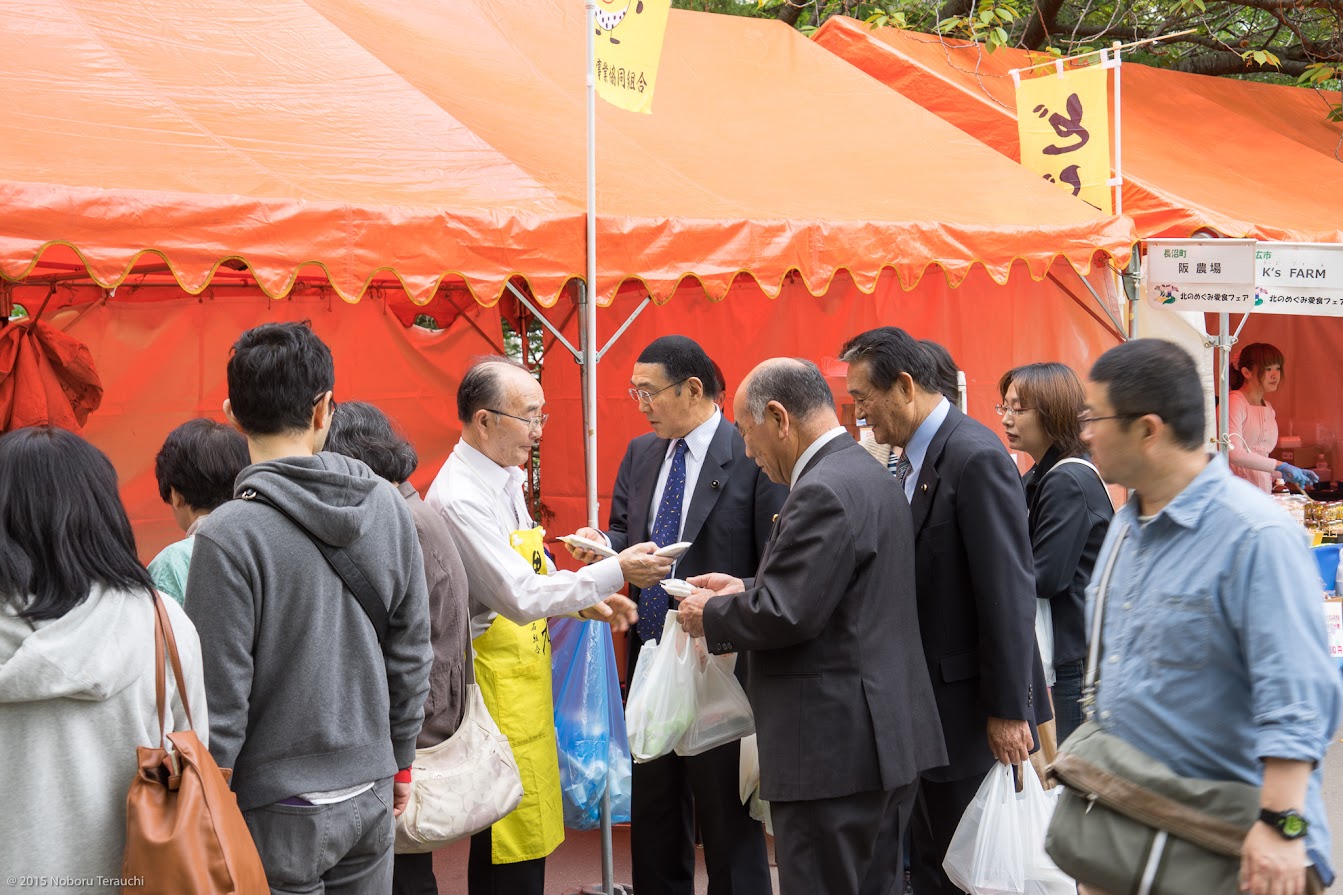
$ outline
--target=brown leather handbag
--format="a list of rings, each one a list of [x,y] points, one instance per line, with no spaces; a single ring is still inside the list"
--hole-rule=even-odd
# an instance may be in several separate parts
[[[122,877],[143,881],[134,890],[141,895],[264,895],[270,891],[260,857],[229,785],[230,771],[220,769],[192,729],[191,710],[175,638],[162,598],[155,593],[156,698],[160,727],[159,747],[137,747],[138,773],[131,783],[127,797],[127,828]],[[190,729],[165,734],[167,706],[165,698],[165,644]]]

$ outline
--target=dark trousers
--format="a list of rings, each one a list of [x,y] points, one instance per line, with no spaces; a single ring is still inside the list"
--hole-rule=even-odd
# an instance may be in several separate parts
[[[438,895],[438,886],[433,869],[433,852],[417,854],[396,854],[394,858],[392,895]]]
[[[1084,714],[1081,703],[1085,671],[1085,660],[1079,660],[1058,664],[1055,669],[1056,681],[1051,693],[1056,723],[1057,737],[1060,744],[1081,725],[1084,719]]]
[[[909,855],[906,848],[909,836],[909,828],[917,792],[917,782],[895,792],[887,808],[873,858],[860,889],[860,895],[904,895],[904,881]]]
[[[545,858],[504,864],[494,864],[492,858],[492,842],[491,827],[471,837],[468,864],[468,895],[544,895],[545,881]]]
[[[919,895],[963,895],[962,891],[949,880],[941,867],[952,837],[966,808],[971,804],[984,778],[982,774],[963,779],[947,782],[932,782],[925,779],[920,782],[911,823],[911,875],[913,891]]]
[[[739,742],[733,742],[697,756],[683,757],[672,754],[645,764],[634,764],[631,799],[631,850],[634,890],[641,895],[693,895],[695,874],[694,821],[697,817],[703,841],[709,895],[770,895],[772,889],[763,825],[752,819],[739,797]]]
[[[877,859],[877,849],[887,838],[885,822],[895,803],[908,802],[915,790],[915,783],[890,791],[866,792],[830,799],[770,802],[781,895],[813,895],[818,892],[834,895],[859,895],[870,875],[883,875],[888,862]]]

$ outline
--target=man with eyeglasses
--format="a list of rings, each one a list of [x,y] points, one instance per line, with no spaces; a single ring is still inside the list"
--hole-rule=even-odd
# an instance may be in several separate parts
[[[1099,725],[1185,777],[1246,783],[1260,788],[1261,814],[1242,841],[1240,888],[1255,895],[1317,893],[1334,880],[1322,787],[1322,762],[1340,718],[1340,681],[1329,654],[1320,608],[1320,581],[1299,527],[1260,490],[1233,475],[1224,459],[1207,451],[1203,390],[1194,361],[1180,346],[1154,338],[1126,342],[1102,354],[1089,372],[1081,437],[1105,480],[1133,489],[1131,500],[1116,513],[1098,556],[1087,598],[1092,615],[1101,604],[1100,672],[1094,707]],[[1100,604],[1099,582],[1109,581]]]
[[[529,464],[547,419],[543,387],[525,368],[505,357],[484,357],[465,373],[457,393],[458,415],[463,427],[461,438],[428,491],[426,502],[443,515],[460,553],[469,581],[469,606],[477,682],[493,719],[507,736],[524,783],[524,799],[512,813],[471,839],[467,886],[471,895],[543,895],[545,859],[564,839],[552,701],[547,617],[572,613],[609,622],[615,630],[623,630],[635,620],[635,604],[616,593],[627,582],[647,587],[668,575],[672,560],[654,556],[655,544],[644,542],[622,547],[618,556],[599,561],[577,572],[556,570],[542,543],[543,531],[531,520],[521,486],[526,476],[519,467]]]
[[[927,350],[901,328],[883,327],[859,334],[843,346],[840,358],[848,363],[847,386],[859,417],[865,417],[877,441],[903,448],[893,473],[911,504],[915,537],[914,564],[922,641],[950,763],[922,774],[911,823],[911,882],[917,895],[960,895],[941,865],[959,821],[994,762],[1025,765],[1036,743],[1035,722],[1051,718],[1035,635],[1035,585],[1025,497],[1018,471],[996,433],[954,408],[941,392],[935,365]],[[897,857],[904,818],[889,817],[886,854]],[[892,865],[883,884],[863,891],[882,891],[903,873]]]
[[[580,536],[607,541],[614,550],[650,538],[660,546],[682,541],[694,542],[675,567],[678,578],[717,571],[744,578],[754,574],[774,519],[788,494],[786,486],[773,484],[745,454],[743,438],[719,409],[724,384],[715,364],[695,341],[682,335],[668,335],[650,342],[633,366],[629,393],[653,431],[632,440],[616,475],[608,533],[580,528]],[[693,895],[695,858],[693,820],[699,820],[711,890],[716,895],[768,895],[772,891],[763,828],[750,817],[739,796],[740,743],[734,742],[694,757],[671,755],[633,766],[631,843],[634,889],[642,895]],[[629,641],[629,668],[631,675],[643,643],[657,640],[672,600],[659,585],[631,591],[639,606],[639,622]],[[570,548],[585,563],[596,559],[595,554]]]

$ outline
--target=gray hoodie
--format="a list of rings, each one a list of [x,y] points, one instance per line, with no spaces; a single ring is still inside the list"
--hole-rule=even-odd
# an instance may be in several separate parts
[[[109,590],[98,584],[85,600],[58,619],[28,624],[0,596],[0,799],[0,855],[1,891],[64,891],[77,884],[16,882],[27,877],[62,877],[81,880],[79,892],[121,892],[112,882],[120,875],[125,840],[127,791],[137,772],[136,746],[157,746],[160,741],[156,714],[153,604],[147,592]],[[207,743],[209,722],[197,635],[180,607],[170,599],[165,602],[178,646],[198,736]],[[173,674],[169,671],[169,731],[187,727]]]
[[[426,696],[432,656],[423,561],[411,515],[395,489],[359,461],[332,453],[255,463],[241,472],[235,485],[235,496],[252,489],[302,523],[314,536],[348,553],[386,604],[391,624],[381,648],[368,616],[307,535],[272,506],[235,498],[210,514],[197,530],[185,605],[200,634],[211,713],[211,752],[221,767],[233,767],[233,788],[244,811],[303,793],[333,791],[387,778],[412,763]]]

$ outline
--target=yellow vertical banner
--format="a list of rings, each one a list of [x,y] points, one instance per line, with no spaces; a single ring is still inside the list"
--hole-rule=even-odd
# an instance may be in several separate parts
[[[598,95],[613,105],[635,112],[651,114],[654,91],[671,0],[596,0],[595,26],[596,36],[594,76]]]
[[[1106,213],[1112,213],[1111,191],[1108,183],[1111,173],[1108,69],[1100,64],[1021,80],[1015,91],[1022,165]]]

